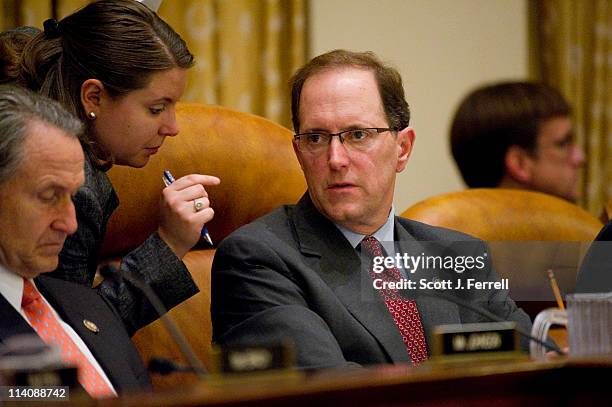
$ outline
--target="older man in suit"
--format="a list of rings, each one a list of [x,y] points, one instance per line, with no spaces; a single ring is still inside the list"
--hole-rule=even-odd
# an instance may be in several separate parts
[[[84,156],[77,136],[82,130],[82,124],[56,102],[16,87],[0,85],[0,219],[0,345],[17,335],[34,333],[46,343],[59,349],[64,362],[78,367],[78,380],[87,392],[94,397],[111,397],[122,391],[151,388],[148,374],[115,309],[93,289],[40,275],[57,267],[59,253],[67,236],[77,229],[74,205],[71,198],[84,181]]]
[[[296,345],[298,365],[304,368],[315,368],[402,362],[420,363],[428,358],[430,350],[427,336],[435,325],[483,321],[480,316],[432,293],[418,296],[415,289],[407,295],[381,282],[416,281],[409,272],[390,265],[379,275],[370,262],[395,254],[420,254],[428,241],[434,244],[436,253],[458,258],[463,253],[453,248],[457,241],[467,241],[477,252],[487,250],[482,242],[460,233],[396,217],[392,206],[396,174],[404,170],[413,147],[415,133],[409,126],[409,111],[399,74],[393,69],[385,66],[372,54],[336,50],[315,58],[297,72],[292,79],[292,112],[295,131],[294,149],[307,181],[308,191],[296,205],[285,206],[235,232],[220,244],[213,263],[212,296],[213,340],[221,344],[259,344],[290,340]],[[528,329],[530,322],[526,314],[516,307],[504,289],[462,290],[457,292],[464,300],[478,302],[504,319],[515,321]],[[421,270],[427,284],[447,280],[454,288],[461,277],[455,270]],[[498,281],[487,260],[469,276],[476,281]]]

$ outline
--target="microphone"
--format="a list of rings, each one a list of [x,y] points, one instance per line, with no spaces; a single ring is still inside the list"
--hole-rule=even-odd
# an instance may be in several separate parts
[[[192,373],[195,372],[193,368],[188,366],[183,365],[176,362],[167,358],[156,357],[149,360],[148,369],[151,372],[162,375],[167,375],[176,372],[188,372]]]
[[[77,367],[67,364],[62,359],[60,349],[47,345],[36,334],[16,334],[5,340],[3,344],[0,343],[0,385],[23,386],[67,386],[71,388],[79,387]]]
[[[468,302],[443,292],[437,291],[436,294],[432,294],[420,292],[418,295],[434,298],[441,298],[472,311],[494,322],[508,322],[508,321],[498,316],[483,308],[474,305]],[[541,340],[533,336],[528,332],[527,332],[517,325],[516,324],[515,330],[521,335],[526,338],[539,344],[545,348],[556,352],[561,355],[566,355],[566,352],[562,351],[557,345],[551,342]],[[413,300],[414,297],[409,296],[407,290],[398,290],[402,296],[402,297]]]
[[[37,370],[41,370],[64,365],[59,349],[48,345],[41,340],[37,335],[31,334],[19,334],[11,337],[5,341],[4,345],[0,347],[0,370],[16,370],[20,369]]]
[[[124,279],[139,289],[145,295],[156,311],[164,327],[178,347],[180,351],[187,361],[189,365],[190,370],[182,370],[185,371],[195,372],[200,379],[206,378],[207,370],[195,354],[192,348],[178,327],[171,318],[167,314],[167,310],[157,295],[147,283],[131,273],[127,270],[119,269],[109,263],[100,268],[100,273],[104,278],[120,279]]]

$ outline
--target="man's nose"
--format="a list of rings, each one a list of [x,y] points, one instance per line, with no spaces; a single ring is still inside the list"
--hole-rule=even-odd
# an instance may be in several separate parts
[[[578,167],[582,166],[585,162],[586,161],[586,157],[584,151],[578,146],[577,145],[573,145],[570,157],[571,162],[574,166]]]
[[[72,200],[69,200],[61,209],[58,218],[53,222],[52,227],[56,230],[66,234],[66,235],[70,235],[76,232],[78,225],[76,217],[76,211]]]
[[[346,145],[341,142],[340,137],[332,137],[332,138],[328,147],[328,162],[331,168],[336,169],[344,167],[348,165],[349,161],[348,153]]]

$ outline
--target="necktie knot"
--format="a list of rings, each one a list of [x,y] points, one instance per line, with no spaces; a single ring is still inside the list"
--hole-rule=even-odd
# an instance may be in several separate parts
[[[381,243],[375,237],[371,236],[367,236],[362,239],[361,244],[361,249],[364,254],[372,261],[376,258],[380,258],[386,256],[386,254],[383,248]],[[381,275],[382,278],[388,281],[396,281],[400,279],[401,275],[398,269],[394,267],[384,267],[384,271]]]
[[[24,309],[29,306],[33,303],[40,300],[40,294],[28,278],[24,278],[24,286],[21,304]]]
[[[379,241],[374,237],[369,235],[363,238],[361,242],[361,246],[364,253],[370,257],[376,257],[383,256],[382,247]]]

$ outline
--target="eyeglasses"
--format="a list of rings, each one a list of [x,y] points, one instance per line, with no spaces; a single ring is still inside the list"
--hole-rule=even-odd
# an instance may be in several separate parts
[[[334,136],[338,136],[341,142],[347,147],[354,150],[363,151],[367,150],[375,144],[379,134],[389,131],[396,131],[396,129],[390,128],[361,128],[348,130],[337,133],[316,132],[297,134],[293,136],[300,152],[319,153],[326,149]]]

